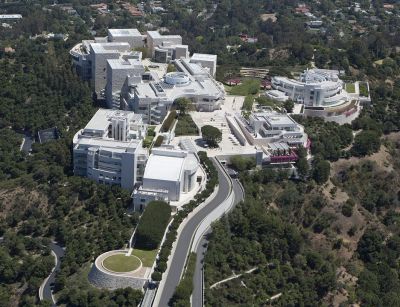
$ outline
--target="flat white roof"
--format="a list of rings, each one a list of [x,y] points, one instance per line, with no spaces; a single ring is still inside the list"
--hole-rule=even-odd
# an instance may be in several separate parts
[[[130,51],[130,47],[129,43],[125,42],[106,42],[102,43],[91,43],[90,45],[94,52],[97,53],[111,53],[109,52],[122,53],[121,48],[122,46],[125,51]]]
[[[144,174],[143,179],[153,179],[167,181],[179,181],[180,179],[185,160],[185,157],[168,156],[151,154],[147,162]]]
[[[108,128],[109,124],[109,120],[107,115],[111,113],[112,111],[105,109],[99,109],[90,120],[85,127],[84,130],[101,130],[103,131]]]
[[[107,129],[110,123],[110,119],[113,118],[121,117],[125,118],[128,117],[130,121],[140,121],[142,117],[142,115],[138,114],[134,114],[134,112],[120,110],[100,109],[94,114],[94,115],[85,127],[84,130],[101,130],[103,131]]]
[[[199,60],[216,61],[217,59],[217,55],[211,54],[194,53],[191,58],[191,60]]]
[[[254,113],[252,114],[256,120],[263,121],[270,123],[272,126],[277,125],[298,125],[291,117],[286,114],[284,114],[273,112],[260,112],[258,113]]]
[[[147,35],[154,39],[155,38],[181,38],[181,36],[179,35],[163,35],[161,34],[157,31],[147,31]]]
[[[144,66],[140,60],[134,59],[126,59],[128,60],[120,59],[108,59],[107,61],[110,66],[113,70],[116,69],[129,69],[127,68],[136,69],[143,69],[144,71]]]
[[[186,74],[190,80],[187,84],[179,86],[174,86],[166,83],[165,78],[159,82],[145,83],[140,83],[136,85],[135,91],[140,98],[147,97],[155,98],[156,97],[165,97],[171,100],[175,100],[175,99],[186,95],[192,97],[198,95],[215,99],[224,95],[222,91],[217,84],[202,67],[187,60],[182,59],[174,61],[180,71]],[[158,83],[164,91],[161,93],[156,93],[150,84],[155,84]]]
[[[109,149],[115,152],[124,152],[129,151],[136,150],[141,141],[137,140],[130,140],[129,142],[117,141],[113,139],[88,138],[80,138],[75,148],[82,149],[82,147],[97,147],[105,149]]]
[[[108,29],[108,32],[114,37],[118,37],[118,36],[122,37],[129,36],[142,36],[142,34],[138,31],[139,30],[135,28],[131,28],[129,29]]]

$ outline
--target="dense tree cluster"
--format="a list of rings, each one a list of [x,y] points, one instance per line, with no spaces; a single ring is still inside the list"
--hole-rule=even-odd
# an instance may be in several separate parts
[[[310,199],[305,194],[303,183],[296,184],[287,180],[287,174],[269,169],[246,173],[242,173],[240,177],[245,189],[245,201],[237,206],[232,212],[214,226],[206,256],[205,267],[206,287],[235,273],[241,273],[253,268],[258,268],[253,273],[245,274],[237,280],[229,281],[211,290],[206,290],[206,305],[211,306],[262,305],[267,304],[271,296],[281,293],[278,304],[284,306],[311,305],[320,305],[324,297],[335,285],[335,268],[328,254],[316,252],[311,247],[306,234],[307,229],[301,230],[303,203],[310,204],[318,213],[326,202],[316,195]],[[279,206],[279,210],[265,208],[273,202]],[[304,218],[308,218],[308,214],[304,212]]]
[[[335,161],[339,159],[340,157],[345,156],[344,149],[352,143],[353,139],[352,128],[348,125],[339,125],[333,122],[326,122],[321,118],[317,118],[294,116],[295,120],[305,126],[305,130],[311,141],[311,153],[314,155],[319,155],[326,160]]]
[[[358,297],[364,306],[398,306],[400,303],[399,290],[400,292],[400,283],[398,273],[398,259],[400,255],[400,236],[397,234],[385,240],[384,236],[379,230],[373,229],[368,229],[359,242],[357,250],[359,257],[364,262],[365,267],[359,276],[357,292]]]
[[[15,293],[11,285],[15,284],[22,285],[26,285],[25,291],[27,295],[25,298],[29,303],[29,295],[35,296],[38,288],[42,282],[49,274],[54,264],[54,259],[47,246],[47,241],[36,238],[28,238],[10,231],[4,235],[3,240],[0,246],[0,280],[2,285],[0,289],[0,305],[5,306],[12,305],[12,297]]]
[[[230,158],[230,162],[235,169],[239,171],[243,171],[245,170],[252,169],[254,166],[255,168],[255,159],[251,157],[245,157],[237,155]]]
[[[171,210],[170,206],[166,203],[161,201],[153,201],[148,204],[145,209],[140,219],[140,221],[135,234],[135,247],[141,249],[150,250],[158,248],[160,244],[164,234],[167,225],[170,219],[171,214]]]
[[[365,161],[341,171],[337,174],[336,179],[338,181],[339,185],[349,191],[350,195],[357,199],[364,208],[371,212],[380,212],[391,207],[393,205],[398,205],[399,201],[398,194],[398,176],[394,170],[390,172],[382,170],[373,162],[369,161]]]
[[[1,210],[0,231],[4,238],[0,245],[1,262],[0,277],[0,297],[2,306],[14,305],[32,306],[38,302],[37,290],[54,265],[54,259],[48,250],[49,238],[54,240],[67,249],[54,288],[67,306],[81,306],[90,301],[97,302],[102,301],[111,306],[118,300],[122,305],[137,304],[142,296],[139,292],[122,294],[126,299],[118,298],[121,294],[105,294],[98,290],[96,295],[88,284],[70,293],[70,280],[76,280],[82,274],[81,269],[103,252],[124,246],[137,223],[138,215],[126,215],[126,210],[131,202],[130,194],[116,187],[100,186],[86,179],[72,176],[71,140],[74,133],[85,125],[95,111],[89,86],[78,79],[70,64],[69,49],[78,41],[91,36],[82,22],[55,8],[47,12],[33,5],[20,6],[17,12],[23,14],[24,18],[8,31],[1,30],[0,75],[0,190],[0,206]],[[23,134],[35,136],[37,130],[57,126],[61,138],[44,144],[34,143],[30,156],[20,150]],[[40,34],[43,30],[69,34],[69,40],[46,40],[42,38],[28,39],[29,35]],[[12,46],[16,53],[3,53],[5,46]],[[6,303],[12,294],[13,300]]]

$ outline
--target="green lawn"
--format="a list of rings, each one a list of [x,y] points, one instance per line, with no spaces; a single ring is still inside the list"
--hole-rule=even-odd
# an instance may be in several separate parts
[[[140,261],[138,257],[134,256],[127,256],[124,254],[117,254],[107,257],[103,262],[103,264],[106,269],[116,272],[128,272],[132,271],[136,269],[140,266]]]
[[[141,260],[144,267],[152,267],[153,264],[155,260],[157,253],[158,250],[157,249],[151,250],[144,250],[136,249],[137,248],[133,249],[132,254],[136,256]]]
[[[353,83],[346,83],[346,91],[349,93],[355,93],[355,84]]]
[[[367,97],[369,96],[369,93],[367,85],[365,82],[360,82],[359,84],[359,88],[360,96]]]
[[[150,147],[151,143],[152,144],[154,137],[155,136],[148,136],[150,135],[146,136],[143,142],[143,147],[147,148]]]
[[[245,97],[244,102],[242,108],[242,109],[246,111],[250,111],[251,112],[253,108],[254,98],[254,96],[253,95],[249,95]]]
[[[243,82],[243,83],[239,85],[235,86],[232,87],[229,93],[229,94],[234,95],[240,95],[242,96],[253,95],[257,94],[260,88],[260,83],[261,81],[257,79],[249,79],[244,81]]]

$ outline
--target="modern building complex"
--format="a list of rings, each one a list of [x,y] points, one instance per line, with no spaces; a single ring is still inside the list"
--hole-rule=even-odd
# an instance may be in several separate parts
[[[195,105],[198,111],[213,111],[220,108],[225,93],[223,87],[216,82],[205,69],[197,64],[192,63],[187,58],[173,61],[177,71],[168,73],[161,79],[155,74],[147,74],[146,79],[138,83],[136,78],[127,77],[126,82],[121,91],[121,108],[133,110],[136,113],[143,114],[145,121],[151,124],[159,124],[165,116],[173,102],[178,98],[185,97],[191,100]]]
[[[216,71],[217,59],[217,55],[208,54],[204,54],[194,53],[191,58],[189,62],[199,64],[204,68],[206,68],[209,72],[211,76],[215,77]]]
[[[136,83],[140,83],[143,75],[145,71],[145,68],[141,61],[137,59],[122,59],[113,59],[107,60],[107,67],[106,71],[107,75],[106,82],[105,95],[108,108],[115,109],[120,109],[120,96],[121,90],[128,76],[131,81],[135,80]]]
[[[197,175],[199,167],[199,159],[195,153],[178,149],[160,148],[158,149],[153,149],[151,154],[148,160],[143,178],[143,185],[133,193],[133,202],[136,210],[142,211],[147,203],[154,200],[175,201],[179,201],[182,194],[191,192],[196,187],[197,179]]]
[[[173,102],[178,98],[185,97],[193,101],[198,111],[211,111],[219,109],[225,94],[223,86],[217,83],[214,78],[216,69],[217,55],[195,54],[189,59],[188,46],[182,44],[182,38],[177,35],[162,35],[156,31],[148,31],[146,36],[140,34],[137,29],[109,29],[107,37],[83,41],[71,49],[70,53],[78,73],[85,80],[90,80],[95,92],[99,98],[105,98],[108,108],[114,109],[131,110],[138,114],[143,114],[143,119],[146,123],[153,124],[161,123]],[[148,71],[142,62],[142,53],[132,48],[146,46],[151,52],[156,61],[166,63],[171,62],[176,67],[176,72],[171,72],[162,76],[153,71]]]
[[[77,132],[73,139],[73,150],[74,174],[87,177],[96,181],[96,182],[111,185],[118,185],[125,189],[132,191],[135,185],[141,182],[143,177],[144,169],[148,156],[147,150],[142,147],[142,140],[146,134],[146,125],[143,124],[142,117],[132,112],[99,109],[86,126],[85,128]]]
[[[340,124],[349,123],[359,115],[361,108],[358,95],[352,95],[345,91],[345,83],[339,77],[339,71],[319,69],[311,69],[303,72],[298,79],[290,79],[286,77],[272,77],[272,84],[273,90],[265,94],[272,99],[282,101],[290,99],[296,102],[304,104],[304,116],[315,116],[322,117],[329,121],[334,121]]]
[[[99,183],[111,185],[118,185],[130,192],[134,191],[133,195],[135,209],[142,210],[147,203],[152,200],[162,200],[168,202],[178,202],[183,194],[191,192],[198,184],[199,159],[193,145],[189,143],[182,143],[181,149],[177,147],[153,148],[150,157],[147,149],[142,148],[142,141],[146,135],[147,127],[143,122],[142,115],[127,111],[99,109],[86,126],[75,134],[73,141],[73,154],[74,174],[92,179]]]
[[[248,119],[237,113],[234,117],[248,143],[252,145],[255,145],[262,150],[265,162],[271,163],[294,162],[298,159],[296,152],[299,147],[309,148],[310,143],[307,135],[304,131],[304,127],[295,122],[289,115],[270,111],[269,112],[251,113]]]
[[[147,46],[151,52],[152,56],[156,56],[156,51],[159,50],[167,49],[168,46],[186,46],[186,52],[188,48],[188,46],[186,45],[182,45],[182,36],[178,35],[163,35],[161,34],[157,31],[147,31]],[[171,61],[174,58],[170,58]],[[175,48],[171,48],[171,50],[173,49]],[[172,54],[169,55],[172,56]]]
[[[143,47],[145,42],[145,36],[140,33],[137,29],[109,29],[107,38],[109,42],[125,42],[129,43],[131,49]]]

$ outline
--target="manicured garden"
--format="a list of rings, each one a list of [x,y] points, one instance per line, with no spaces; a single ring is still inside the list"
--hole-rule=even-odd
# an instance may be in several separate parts
[[[162,145],[164,138],[164,136],[160,135],[158,135],[157,138],[154,143],[154,147],[160,147]]]
[[[171,210],[170,206],[166,203],[161,201],[151,201],[146,207],[140,219],[139,224],[137,228],[136,235],[135,248],[147,250],[153,250],[158,248],[164,234],[167,225],[170,219],[171,214]]]
[[[199,134],[199,130],[192,118],[189,114],[178,115],[178,120],[177,124],[175,128],[175,134],[176,136],[189,135],[197,135]]]
[[[243,110],[251,112],[253,108],[254,98],[254,96],[253,95],[249,95],[245,97],[244,102],[242,108]]]
[[[167,132],[172,128],[177,116],[177,114],[176,110],[172,110],[165,119],[161,127],[160,131],[163,132]]]
[[[364,97],[368,97],[369,96],[369,92],[367,84],[364,82],[360,82],[359,85],[359,92],[360,96]]]
[[[126,256],[126,254],[122,253],[120,254],[115,254],[108,257],[103,261],[103,266],[107,269],[114,272],[128,272],[133,271],[140,267],[141,262],[140,261],[138,257],[134,256]]]
[[[353,83],[346,83],[346,91],[349,93],[355,93],[355,84]]]

